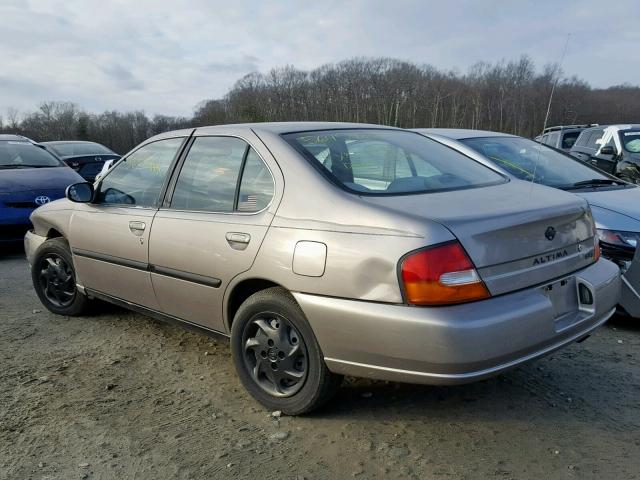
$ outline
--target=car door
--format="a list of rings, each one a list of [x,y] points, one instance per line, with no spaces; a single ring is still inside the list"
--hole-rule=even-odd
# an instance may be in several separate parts
[[[148,269],[148,248],[149,232],[171,169],[187,136],[162,139],[145,144],[134,151],[110,170],[97,186],[93,202],[88,204],[80,204],[71,219],[69,237],[79,282],[86,288],[122,300],[154,309],[158,307]]]
[[[275,181],[272,172],[277,170],[275,163],[267,164],[268,150],[255,147],[260,144],[255,134],[243,132],[243,137],[195,135],[172,180],[172,189],[154,220],[151,233],[149,257],[152,283],[161,309],[166,314],[218,331],[226,331],[222,316],[224,290],[234,277],[250,268],[275,213]]]

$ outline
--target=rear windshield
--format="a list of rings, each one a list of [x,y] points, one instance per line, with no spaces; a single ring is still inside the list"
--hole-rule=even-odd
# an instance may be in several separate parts
[[[55,167],[61,166],[60,161],[43,149],[28,142],[14,141],[0,141],[0,169],[23,168],[32,168]]]
[[[67,143],[65,144],[52,144],[48,145],[56,154],[62,157],[88,155],[106,155],[115,153],[101,144],[93,143]]]
[[[494,163],[517,178],[549,186],[560,188],[571,186],[577,182],[595,179],[607,179],[611,178],[589,167],[567,155],[528,139],[517,137],[485,137],[464,139],[460,141],[486,157]]]
[[[632,153],[640,153],[640,130],[632,130],[620,132],[621,141],[625,149],[626,150]]]
[[[301,153],[318,169],[336,183],[354,192],[361,194],[394,195],[412,193],[422,193],[478,187],[506,182],[506,178],[454,150],[416,133],[393,130],[332,130],[284,134],[284,139]]]

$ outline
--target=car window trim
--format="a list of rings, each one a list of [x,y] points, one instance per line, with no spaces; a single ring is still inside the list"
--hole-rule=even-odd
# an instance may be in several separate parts
[[[173,170],[164,201],[159,208],[165,211],[204,214],[223,215],[236,215],[247,216],[261,214],[270,208],[276,196],[276,183],[274,174],[268,163],[255,147],[252,142],[242,136],[230,134],[217,134],[195,135],[195,129],[190,138]],[[171,207],[171,203],[177,182],[185,161],[193,144],[197,138],[207,138],[209,137],[236,138],[246,143],[247,147],[243,156],[241,167],[238,175],[234,200],[234,209],[231,211],[218,211],[191,209],[180,209]],[[261,210],[254,212],[241,212],[236,209],[240,185],[244,171],[244,167],[250,148],[254,151],[268,171],[274,187],[274,191],[268,204]]]
[[[164,199],[169,183],[169,182],[178,160],[184,151],[185,146],[193,135],[194,130],[187,136],[182,136],[166,137],[144,143],[139,146],[120,158],[106,174],[102,177],[97,185],[96,194],[99,192],[103,182],[116,168],[122,162],[126,161],[130,156],[144,147],[162,141],[176,139],[182,139],[182,143],[178,148],[169,166],[162,185],[157,199],[154,205],[145,206],[133,205],[118,203],[107,203],[91,202],[92,205],[99,206],[126,208],[134,208],[158,210],[162,204],[161,199]]]
[[[234,212],[238,210],[239,194],[243,177],[245,167],[250,148],[249,144],[247,144],[245,149],[236,181],[236,185],[234,195],[232,210]]]

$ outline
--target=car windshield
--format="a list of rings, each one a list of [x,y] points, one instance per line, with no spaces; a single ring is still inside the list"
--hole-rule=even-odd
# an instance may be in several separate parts
[[[32,168],[55,167],[61,166],[61,162],[48,152],[43,149],[28,142],[16,141],[0,141],[0,169],[21,168]]]
[[[603,181],[608,181],[612,178],[598,171],[587,166],[567,155],[530,140],[518,137],[484,137],[461,139],[460,141],[488,158],[494,163],[517,178],[558,188],[570,187],[579,182],[585,182],[590,180]]]
[[[625,150],[632,153],[640,153],[640,130],[629,130],[620,132],[621,141]]]
[[[96,143],[62,143],[60,144],[52,144],[48,145],[57,155],[64,157],[86,155],[104,155],[113,154],[115,153],[103,145]]]
[[[362,194],[393,195],[412,193],[422,193],[478,187],[506,182],[506,178],[450,148],[418,134],[396,130],[355,130],[332,130],[284,134],[284,139],[301,153],[317,168],[334,182],[352,191]]]

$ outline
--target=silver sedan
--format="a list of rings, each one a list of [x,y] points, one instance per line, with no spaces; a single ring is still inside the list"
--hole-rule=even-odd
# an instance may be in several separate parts
[[[584,338],[613,315],[620,291],[618,267],[601,257],[590,210],[585,200],[561,191],[509,178],[450,148],[413,132],[371,125],[324,123],[282,123],[207,127],[172,132],[153,137],[131,151],[94,184],[82,183],[68,187],[67,198],[39,208],[31,217],[35,229],[24,238],[35,290],[48,310],[63,315],[84,315],[93,299],[102,299],[159,318],[230,338],[235,366],[246,389],[265,406],[293,415],[310,411],[329,399],[345,375],[430,384],[457,384],[485,378]]]

